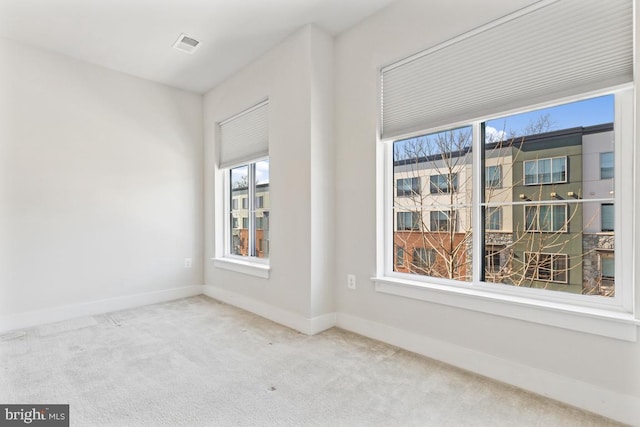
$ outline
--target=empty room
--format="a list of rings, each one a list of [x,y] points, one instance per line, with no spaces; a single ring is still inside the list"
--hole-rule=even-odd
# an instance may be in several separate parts
[[[597,426],[640,425],[640,180],[636,125],[640,103],[634,80],[638,62],[638,0],[81,0],[0,0],[0,425],[117,426]]]

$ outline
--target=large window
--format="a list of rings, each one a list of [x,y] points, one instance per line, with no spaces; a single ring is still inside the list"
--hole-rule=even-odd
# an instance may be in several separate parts
[[[636,339],[633,311],[634,282],[633,215],[636,199],[634,108],[634,11],[632,1],[582,3],[577,0],[539,2],[511,15],[381,68],[378,130],[380,138],[379,149],[385,161],[379,163],[378,188],[381,234],[376,285],[378,291],[578,330],[629,339]],[[393,226],[397,211],[429,212],[456,212],[448,217],[457,224],[446,233],[424,227],[411,233],[398,233]],[[438,256],[430,269],[393,269],[393,244],[434,249]],[[430,190],[419,197],[402,200],[393,191],[396,178],[421,177]],[[494,208],[502,208],[502,227],[498,231],[486,216]],[[602,218],[615,214],[615,231],[602,232]],[[491,53],[505,39],[511,47],[500,50],[499,67]],[[613,254],[612,261],[604,261],[607,271],[615,275],[602,276],[604,254]],[[603,309],[586,320],[584,309]],[[497,186],[496,166],[500,166],[501,186]]]
[[[269,161],[266,159],[229,169],[230,184],[229,193],[231,198],[230,221],[230,231],[229,254],[237,256],[259,258],[268,258],[269,222]]]
[[[601,233],[613,231],[615,195],[612,180],[601,176],[601,148],[614,137],[614,95],[603,96],[473,123],[465,127],[435,132],[393,142],[392,157],[393,210],[397,222],[390,243],[412,254],[412,266],[401,265],[390,260],[388,265],[395,273],[412,275],[419,280],[431,278],[471,283],[485,282],[502,285],[568,293],[614,297],[614,287],[601,287],[602,280],[613,281],[611,262],[608,258],[604,261],[608,276],[603,276],[599,266],[603,264],[601,250],[616,251],[613,236]],[[420,194],[417,183],[423,177],[429,180],[430,193]],[[589,121],[573,121],[589,110]],[[479,263],[479,277],[473,278],[474,262]],[[481,200],[474,203],[473,194],[481,194]],[[474,135],[484,135],[484,141],[474,139]],[[483,221],[475,221],[475,215],[481,215]],[[472,155],[477,148],[479,156]]]

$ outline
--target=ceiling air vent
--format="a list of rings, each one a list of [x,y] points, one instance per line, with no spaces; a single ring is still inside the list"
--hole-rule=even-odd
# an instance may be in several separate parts
[[[191,54],[199,47],[201,43],[197,40],[183,33],[182,32],[174,44],[173,47],[178,50]]]

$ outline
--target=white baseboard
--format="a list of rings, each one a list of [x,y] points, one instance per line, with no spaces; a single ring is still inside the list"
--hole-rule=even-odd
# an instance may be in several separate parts
[[[633,396],[621,394],[580,381],[497,357],[427,337],[390,326],[347,314],[338,313],[336,326],[346,330],[384,342],[443,362],[565,403],[630,425],[640,425],[640,399]]]
[[[300,314],[294,313],[230,291],[205,284],[203,293],[208,296],[215,299],[240,308],[308,335],[313,335],[335,326],[336,322],[336,313],[330,313],[312,318],[306,318]]]
[[[199,285],[188,286],[105,299],[78,304],[63,306],[11,315],[0,316],[0,333],[18,329],[26,328],[43,324],[57,322],[79,317],[93,315],[130,308],[188,297],[203,294],[203,286]]]

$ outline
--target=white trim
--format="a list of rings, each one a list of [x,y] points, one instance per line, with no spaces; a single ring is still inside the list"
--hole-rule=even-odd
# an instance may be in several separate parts
[[[637,328],[640,324],[640,320],[635,319],[632,314],[579,306],[557,302],[541,301],[521,296],[507,295],[467,288],[425,283],[418,283],[408,280],[386,277],[373,278],[376,291],[383,293],[431,302],[515,319],[623,340],[633,342],[637,341]]]
[[[640,397],[619,393],[581,381],[544,370],[539,369],[456,345],[348,314],[338,313],[337,326],[343,329],[381,341],[505,383],[554,399],[590,412],[594,412],[618,421],[632,425],[636,425],[640,419]]]
[[[282,325],[283,325],[307,335],[314,335],[335,326],[337,314],[333,312],[310,318],[306,318],[303,316],[243,295],[220,288],[205,284],[203,293],[208,296],[215,299],[250,312]]]
[[[270,266],[267,264],[253,262],[226,257],[224,258],[212,258],[215,267],[240,273],[262,278],[268,279],[270,275]]]
[[[74,318],[99,314],[179,299],[202,294],[203,290],[203,285],[187,286],[105,299],[83,303],[56,307],[16,314],[0,316],[0,333],[17,329],[21,329],[49,323],[58,322]]]

